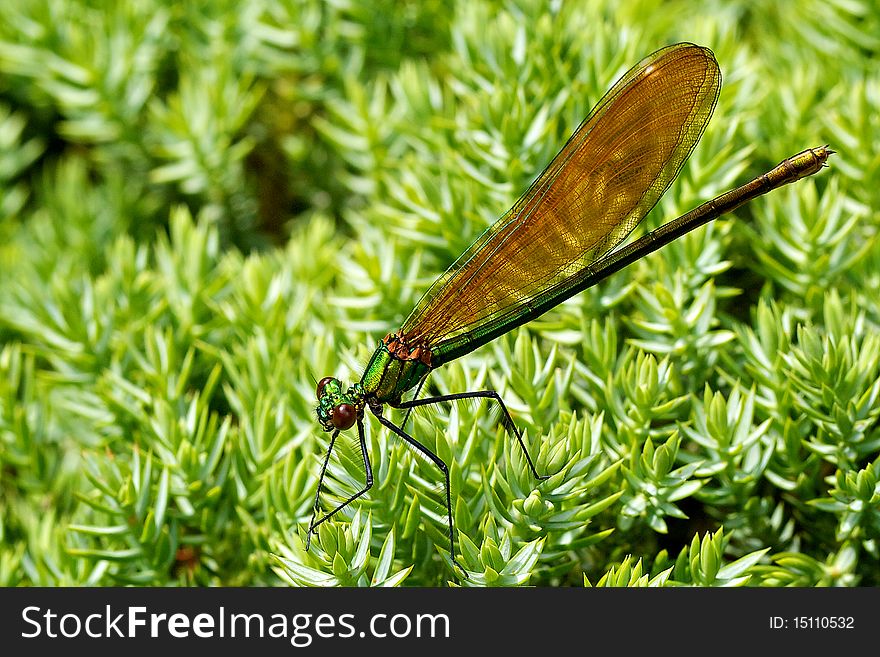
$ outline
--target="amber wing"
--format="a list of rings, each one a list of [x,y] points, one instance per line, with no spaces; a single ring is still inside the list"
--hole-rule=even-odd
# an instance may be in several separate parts
[[[605,254],[617,247],[646,215],[672,183],[701,136],[711,116],[720,90],[721,74],[711,50],[687,43],[664,48],[644,59],[622,77],[587,116],[553,160],[507,213],[479,237],[429,289],[401,328],[408,341],[431,347],[434,367],[484,344],[483,336],[495,336],[524,322],[536,306],[548,307],[548,301],[559,303],[572,294],[567,283]]]

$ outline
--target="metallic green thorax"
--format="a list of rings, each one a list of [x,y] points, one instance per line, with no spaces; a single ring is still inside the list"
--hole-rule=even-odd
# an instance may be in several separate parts
[[[400,403],[403,393],[415,387],[431,370],[431,351],[426,345],[408,342],[399,331],[382,339],[367,366],[360,382],[344,390],[342,383],[335,378],[327,377],[318,384],[318,404],[316,411],[318,421],[326,431],[343,430],[351,427],[356,418],[362,418],[365,407],[369,405],[377,414],[382,404],[388,403],[394,406]]]
[[[322,394],[319,398],[316,411],[319,422],[325,430],[330,431],[334,428],[331,421],[333,409],[342,404],[349,404],[355,407],[358,417],[362,415],[365,404],[365,395],[361,384],[357,383],[351,386],[347,391],[343,391],[342,384],[337,380],[333,379],[326,384]]]
[[[432,368],[421,360],[409,358],[401,359],[388,348],[388,338],[380,342],[364,372],[360,384],[364,392],[368,397],[375,398],[378,402],[395,404],[399,402],[403,393],[415,387],[418,383]]]

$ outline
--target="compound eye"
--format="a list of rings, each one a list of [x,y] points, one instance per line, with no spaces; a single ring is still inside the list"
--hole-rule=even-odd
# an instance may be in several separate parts
[[[330,420],[334,427],[340,430],[346,430],[353,426],[356,420],[357,414],[355,407],[350,404],[340,404],[333,409]]]
[[[316,390],[317,398],[320,400],[323,395],[326,385],[335,380],[333,377],[325,377],[319,381],[317,385]]]

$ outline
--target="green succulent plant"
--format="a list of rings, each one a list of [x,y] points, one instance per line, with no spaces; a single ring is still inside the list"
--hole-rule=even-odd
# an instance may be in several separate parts
[[[271,0],[196,3],[21,0],[0,7],[0,585],[564,586],[759,586],[880,585],[877,464],[880,457],[880,61],[880,13],[870,1],[661,2]],[[429,284],[515,200],[619,75],[657,47],[686,40],[709,46],[725,76],[715,117],[676,182],[644,222],[648,230],[807,147],[828,143],[837,153],[822,174],[777,191],[669,245],[510,334],[434,372],[426,388],[432,395],[493,387],[503,397],[547,481],[537,481],[487,404],[414,411],[408,427],[450,465],[458,557],[469,577],[458,577],[449,559],[442,493],[436,470],[368,418],[366,429],[376,485],[322,526],[306,553],[305,538],[327,438],[315,421],[314,377],[357,380],[378,339],[397,328]],[[325,509],[363,486],[363,462],[349,436],[331,457],[322,503]]]

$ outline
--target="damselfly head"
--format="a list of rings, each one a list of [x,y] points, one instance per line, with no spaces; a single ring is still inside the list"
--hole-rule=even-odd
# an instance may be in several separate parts
[[[325,431],[344,430],[351,428],[363,413],[365,403],[363,391],[359,383],[354,385],[345,391],[340,381],[332,377],[325,377],[318,382],[316,390],[318,405],[316,409],[317,419]]]

